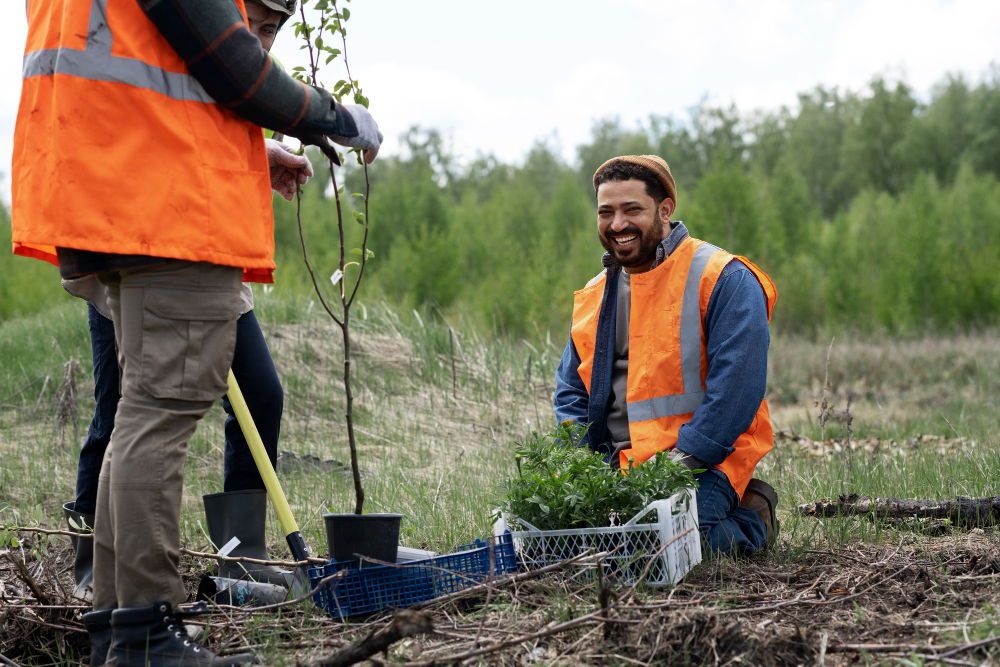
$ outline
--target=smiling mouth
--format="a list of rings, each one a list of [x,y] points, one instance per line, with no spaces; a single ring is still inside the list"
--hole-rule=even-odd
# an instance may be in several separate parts
[[[637,234],[617,236],[612,239],[615,245],[619,247],[623,247],[629,245],[638,238]]]

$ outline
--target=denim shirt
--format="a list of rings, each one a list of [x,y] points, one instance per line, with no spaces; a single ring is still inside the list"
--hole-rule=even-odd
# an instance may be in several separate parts
[[[677,448],[710,465],[717,465],[734,451],[733,442],[750,427],[765,395],[769,336],[765,296],[754,274],[740,260],[733,260],[723,270],[710,298],[704,323],[708,367],[704,400],[678,434]],[[606,253],[602,260],[608,270],[599,318],[589,394],[578,372],[580,357],[570,336],[557,370],[554,406],[557,422],[571,420],[582,425],[590,424],[586,440],[589,447],[610,457],[614,450],[607,427],[607,417],[610,407],[611,373],[614,356],[617,285],[620,268]],[[675,222],[668,237],[659,244],[652,269],[662,263],[689,234],[683,223]]]

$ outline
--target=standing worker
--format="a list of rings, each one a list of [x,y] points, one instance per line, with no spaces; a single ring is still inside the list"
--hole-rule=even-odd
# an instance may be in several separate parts
[[[371,163],[382,141],[376,123],[363,107],[337,104],[327,91],[298,82],[276,67],[249,29],[243,0],[27,0],[28,29],[23,65],[23,86],[15,133],[12,176],[12,222],[15,253],[57,260],[63,279],[95,274],[107,291],[122,368],[121,396],[99,480],[94,539],[94,611],[85,616],[95,665],[105,657],[121,666],[152,664],[186,666],[245,664],[254,660],[249,654],[221,659],[185,637],[179,604],[187,598],[178,570],[180,509],[187,444],[199,420],[227,389],[226,377],[233,357],[241,280],[271,282],[274,268],[270,177],[262,126],[319,146],[332,160],[337,154],[332,142],[360,149]]]
[[[119,397],[119,369],[112,318],[104,288],[93,275],[62,281],[66,291],[87,301],[94,376],[95,411],[79,456],[75,500],[62,505],[71,532],[92,532],[101,466],[112,432]],[[241,541],[228,555],[266,560],[265,527],[267,500],[265,486],[229,401],[224,397],[225,433],[223,491],[203,496],[209,537],[217,549],[227,544],[235,536]],[[273,467],[276,463],[283,403],[282,386],[254,311],[253,293],[248,282],[242,285],[239,300],[239,314],[232,368]],[[304,184],[313,173],[307,156],[294,155],[267,130],[265,134],[272,188],[288,200],[293,199],[298,184]],[[282,25],[294,14],[297,0],[291,0],[287,6],[272,0],[246,0],[248,27],[268,53]],[[75,596],[90,600],[93,575],[93,540],[73,538]],[[220,561],[217,574],[222,578],[246,578],[287,587],[285,573],[271,566],[248,563],[230,566]]]
[[[558,368],[554,410],[558,420],[590,426],[585,437],[591,449],[604,454],[611,465],[627,469],[667,450],[696,474],[700,536],[712,552],[733,555],[753,552],[776,540],[776,493],[767,483],[752,477],[756,465],[773,446],[773,434],[765,398],[769,319],[778,294],[771,280],[750,261],[691,237],[683,223],[670,220],[676,206],[676,188],[667,163],[657,156],[624,156],[608,160],[593,176],[598,208],[598,236],[607,251],[602,259],[606,269],[575,294],[570,337]]]

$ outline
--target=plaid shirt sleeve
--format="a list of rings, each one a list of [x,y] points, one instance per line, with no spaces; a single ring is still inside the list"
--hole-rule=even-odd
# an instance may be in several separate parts
[[[299,82],[274,64],[257,39],[249,32],[241,14],[233,0],[137,0],[141,8],[176,52],[183,58],[192,74],[216,102],[257,125],[295,137],[308,144],[320,144],[323,135],[358,136],[358,131],[352,118],[326,90]]]

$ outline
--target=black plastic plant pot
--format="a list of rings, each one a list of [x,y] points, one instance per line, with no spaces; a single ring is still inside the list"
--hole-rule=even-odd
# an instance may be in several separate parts
[[[332,560],[353,560],[359,557],[391,563],[396,563],[402,515],[393,513],[357,514],[343,514],[327,513],[324,517],[329,553]]]

